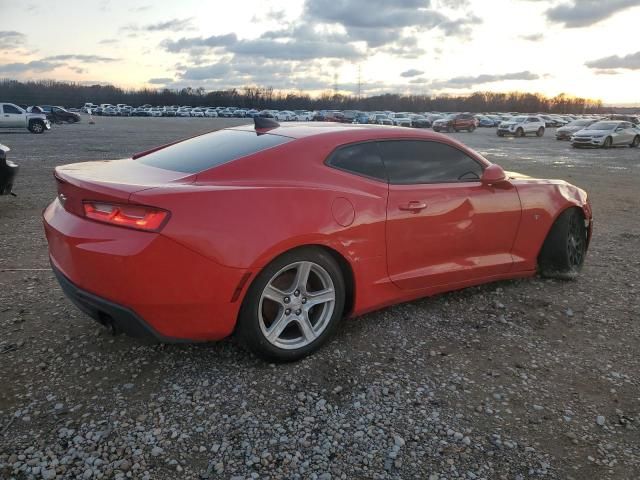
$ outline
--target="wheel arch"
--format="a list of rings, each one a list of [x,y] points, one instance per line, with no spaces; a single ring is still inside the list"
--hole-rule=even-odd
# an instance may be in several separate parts
[[[536,254],[536,263],[539,263],[539,259],[545,244],[554,226],[562,215],[568,211],[574,209],[578,211],[582,216],[583,220],[589,219],[589,225],[587,228],[588,233],[587,240],[587,247],[589,246],[591,235],[591,215],[590,211],[586,209],[586,205],[582,205],[577,202],[573,203],[569,203],[557,211],[555,215],[549,223],[545,234]]]
[[[349,316],[352,311],[355,304],[355,299],[356,285],[355,274],[351,263],[344,254],[332,246],[325,244],[324,243],[304,243],[291,247],[285,249],[281,249],[276,252],[272,252],[268,257],[262,256],[260,261],[249,270],[253,273],[245,281],[245,285],[238,285],[242,289],[242,293],[237,300],[241,305],[245,300],[248,292],[260,273],[270,264],[281,256],[294,251],[307,248],[316,249],[328,253],[337,263],[342,273],[345,284],[345,303],[343,313],[343,317]]]

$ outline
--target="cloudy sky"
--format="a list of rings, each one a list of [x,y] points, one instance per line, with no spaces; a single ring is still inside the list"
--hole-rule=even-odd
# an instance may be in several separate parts
[[[71,0],[47,2],[0,0],[0,78],[68,80],[91,83],[109,83],[126,87],[202,87],[210,89],[256,85],[315,93],[333,89],[335,84],[345,93],[357,93],[359,77],[363,95],[385,92],[416,93],[465,93],[477,90],[505,91],[516,90],[541,92],[550,96],[560,93],[598,98],[609,104],[640,104],[640,0],[209,0],[126,0]]]

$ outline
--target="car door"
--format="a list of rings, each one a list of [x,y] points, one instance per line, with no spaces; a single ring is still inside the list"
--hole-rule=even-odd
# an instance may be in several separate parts
[[[388,272],[392,281],[400,288],[410,290],[465,282],[472,279],[488,278],[508,272],[513,264],[511,253],[521,214],[521,205],[515,188],[506,181],[500,188],[485,186],[479,181],[484,167],[480,162],[454,146],[434,141],[396,140],[379,142],[381,153],[390,179],[386,227]]]
[[[7,128],[22,128],[26,127],[26,112],[18,107],[14,105],[10,104],[3,104],[2,109],[3,107],[2,118],[2,125]]]
[[[617,138],[617,145],[628,145],[632,143],[635,133],[632,129],[630,123],[624,122],[616,128]]]
[[[538,121],[537,119],[532,117],[528,117],[525,123],[524,128],[526,133],[533,133],[537,132],[538,126]]]

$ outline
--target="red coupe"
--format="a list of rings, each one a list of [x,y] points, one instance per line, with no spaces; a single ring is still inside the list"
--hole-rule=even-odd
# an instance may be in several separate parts
[[[256,125],[228,128],[143,152],[123,160],[85,162],[58,167],[54,174],[60,195],[43,211],[52,267],[64,291],[79,308],[114,331],[164,341],[213,341],[234,334],[255,353],[270,359],[293,360],[311,353],[327,340],[343,317],[358,315],[396,303],[492,281],[544,274],[571,278],[582,267],[592,231],[592,211],[586,192],[562,180],[542,180],[509,173],[451,138],[426,131],[394,127],[316,123],[278,125],[274,120],[257,118]]]

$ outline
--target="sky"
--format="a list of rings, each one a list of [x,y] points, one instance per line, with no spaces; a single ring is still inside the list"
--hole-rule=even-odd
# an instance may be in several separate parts
[[[640,0],[156,0],[54,0],[47,2],[0,0],[0,78],[65,80],[86,83],[108,83],[128,88],[163,88],[202,87],[207,90],[249,86],[269,86],[279,90],[302,91],[316,94],[336,88],[344,94],[374,95],[379,93],[464,94],[474,91],[528,91],[553,96],[561,93],[604,100],[605,104],[640,105]]]

